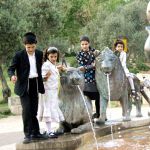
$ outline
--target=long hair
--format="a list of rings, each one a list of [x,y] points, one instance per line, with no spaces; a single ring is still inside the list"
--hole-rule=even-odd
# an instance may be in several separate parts
[[[55,47],[48,47],[50,48],[46,48],[44,51],[43,58],[43,62],[47,61],[48,59],[49,54],[53,54],[57,53],[57,62],[59,62],[59,50]]]

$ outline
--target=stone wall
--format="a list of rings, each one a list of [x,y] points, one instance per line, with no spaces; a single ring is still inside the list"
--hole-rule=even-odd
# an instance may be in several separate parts
[[[8,100],[8,106],[11,112],[12,113],[16,115],[21,115],[22,113],[22,109],[20,101],[20,98],[17,96],[12,96],[14,97],[9,97]]]

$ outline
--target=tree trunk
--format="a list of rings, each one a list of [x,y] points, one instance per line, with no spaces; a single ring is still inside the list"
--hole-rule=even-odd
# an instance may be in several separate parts
[[[2,84],[2,88],[3,100],[6,102],[8,102],[8,97],[12,96],[11,95],[11,91],[10,88],[9,88],[6,80],[3,74],[2,66],[0,64],[0,79]]]

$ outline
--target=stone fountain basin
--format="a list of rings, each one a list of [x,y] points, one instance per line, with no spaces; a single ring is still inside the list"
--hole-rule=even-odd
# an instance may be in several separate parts
[[[80,134],[65,134],[61,136],[60,136],[56,139],[49,139],[44,141],[36,142],[28,144],[17,143],[16,146],[16,150],[75,150],[79,149],[90,141],[92,140],[94,144],[95,141],[94,140],[92,131],[89,132]],[[95,126],[96,136],[98,138],[107,135],[111,133],[111,124],[113,127],[113,133],[117,132],[119,127],[120,131],[123,130],[128,129],[135,128],[143,126],[150,125],[150,119],[147,115],[147,117],[135,118],[137,117],[132,117],[132,120],[128,122],[122,122],[122,119],[112,120],[107,121],[105,125],[99,126]]]

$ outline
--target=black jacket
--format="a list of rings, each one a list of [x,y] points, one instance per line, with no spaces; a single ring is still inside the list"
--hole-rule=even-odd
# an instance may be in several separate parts
[[[16,52],[15,56],[14,56],[11,64],[9,68],[8,69],[8,74],[10,78],[14,75],[17,75],[17,80],[15,84],[15,88],[14,90],[17,95],[22,96],[23,96],[26,91],[27,93],[28,87],[29,76],[30,66],[28,56],[26,50],[22,50],[17,52]],[[42,79],[41,70],[42,64],[43,52],[38,50],[35,50],[36,64],[38,76],[38,92],[43,94],[45,92],[43,83]]]

